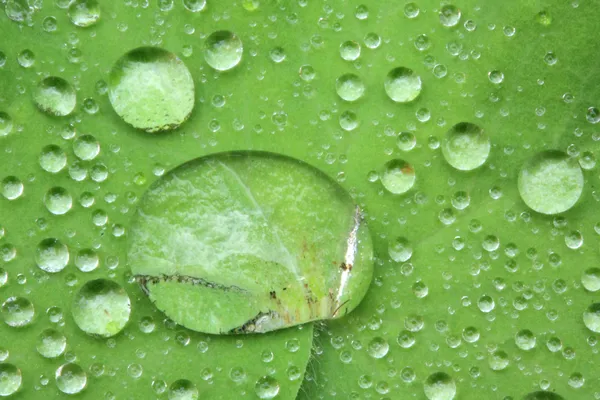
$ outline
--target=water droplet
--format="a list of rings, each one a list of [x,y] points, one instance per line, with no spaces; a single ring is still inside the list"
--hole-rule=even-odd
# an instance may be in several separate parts
[[[17,392],[21,386],[22,380],[21,370],[12,364],[6,363],[0,363],[0,396],[3,397],[9,396]]]
[[[440,21],[443,26],[450,27],[456,26],[459,22],[461,17],[461,12],[456,6],[448,4],[443,6],[440,11],[439,16]]]
[[[299,75],[301,79],[307,82],[311,81],[315,78],[316,74],[315,69],[310,65],[304,65],[300,67],[299,71]]]
[[[110,72],[109,87],[109,99],[116,113],[127,123],[138,129],[144,130],[148,132],[156,132],[174,129],[187,120],[193,110],[195,99],[194,81],[187,67],[176,55],[163,49],[155,47],[141,47],[130,51],[121,57],[115,64]]]
[[[214,32],[207,37],[205,45],[205,61],[213,68],[219,71],[227,71],[237,66],[241,62],[243,51],[243,45],[241,40],[231,31],[222,30]]]
[[[376,359],[382,358],[387,355],[389,350],[389,346],[388,342],[384,339],[380,337],[375,337],[368,343],[367,347],[367,351],[370,356]]]
[[[586,113],[586,117],[587,121],[593,124],[597,124],[600,120],[600,110],[595,107],[591,107],[587,109]]]
[[[586,327],[590,330],[596,333],[600,333],[600,303],[593,303],[584,311],[583,316],[583,320]]]
[[[430,400],[453,400],[456,394],[456,384],[452,377],[443,372],[436,372],[436,373],[429,375],[424,384],[424,390],[426,397]]]
[[[462,122],[452,127],[447,133],[443,141],[442,150],[444,157],[449,164],[456,169],[466,171],[475,169],[484,164],[488,157],[491,145],[488,137],[480,127],[474,124]]]
[[[35,259],[38,267],[47,272],[54,273],[61,271],[65,268],[69,260],[69,252],[67,246],[57,239],[52,238],[48,238],[41,241],[37,246]]]
[[[354,74],[349,73],[341,76],[337,78],[336,83],[336,90],[339,97],[346,101],[352,102],[357,100],[361,98],[364,94],[365,90],[365,86],[360,77]]]
[[[417,4],[413,2],[412,2],[405,4],[404,10],[404,14],[407,18],[411,19],[415,18],[419,15],[420,11],[420,10]]]
[[[0,137],[6,136],[11,133],[13,127],[13,123],[12,119],[8,113],[0,111]]]
[[[42,29],[46,32],[51,33],[56,31],[57,29],[57,21],[55,17],[49,16],[42,21]]]
[[[47,358],[55,358],[63,354],[66,348],[67,340],[65,336],[57,330],[51,328],[43,331],[41,333],[38,337],[37,345],[36,348],[40,355]]]
[[[563,397],[553,392],[545,391],[535,391],[537,392],[532,392],[527,394],[523,399],[524,400],[565,400]]]
[[[197,400],[199,397],[199,393],[198,389],[194,383],[186,379],[181,379],[172,383],[169,388],[168,393],[168,400]]]
[[[488,77],[490,81],[491,82],[495,84],[499,84],[503,82],[504,78],[504,76],[503,72],[497,70],[493,70],[488,73]]]
[[[388,251],[390,258],[396,262],[406,262],[411,258],[413,250],[411,244],[406,238],[402,237],[398,237],[388,243]]]
[[[380,179],[384,187],[392,194],[401,194],[405,193],[411,189],[415,183],[416,177],[414,168],[410,164],[403,160],[399,159],[395,159],[386,163]]]
[[[495,303],[492,297],[491,297],[487,295],[482,295],[478,300],[477,305],[478,303],[478,307],[482,312],[487,313],[491,312],[495,307]]]
[[[17,59],[18,62],[21,67],[26,68],[30,68],[34,65],[35,61],[35,55],[32,50],[26,49],[25,49],[18,54]]]
[[[33,304],[27,299],[23,297],[9,297],[2,305],[2,314],[6,324],[12,327],[22,327],[28,325],[33,320],[35,313]]]
[[[341,128],[347,131],[351,131],[357,128],[359,124],[359,121],[357,116],[354,112],[350,111],[345,111],[341,114],[340,115],[339,120],[340,126]]]
[[[504,351],[498,350],[491,354],[488,360],[489,365],[492,370],[497,371],[503,370],[507,368],[510,362],[508,354]]]
[[[99,3],[95,0],[75,0],[69,7],[68,14],[72,23],[77,26],[82,27],[87,27],[95,24],[99,19],[101,14]]]
[[[52,214],[57,215],[62,215],[66,213],[71,210],[72,204],[72,197],[65,188],[59,187],[53,187],[46,193],[43,200],[46,207]]]
[[[205,8],[206,4],[206,0],[183,0],[183,4],[186,9],[192,12],[199,12],[203,10]]]
[[[584,241],[583,235],[578,231],[572,231],[565,235],[565,243],[567,247],[574,250],[579,248],[583,245]]]
[[[76,105],[76,94],[74,89],[70,83],[59,77],[51,76],[41,80],[34,91],[33,99],[37,107],[42,111],[50,115],[57,116],[65,116],[70,114],[74,109]]]
[[[89,272],[94,270],[98,267],[99,263],[99,258],[97,253],[92,249],[83,249],[79,251],[75,257],[75,264],[78,269],[83,272]]]
[[[15,176],[8,176],[2,180],[1,185],[1,193],[6,199],[10,200],[14,200],[18,198],[22,195],[24,190],[24,186],[20,179]]]
[[[67,155],[61,147],[57,145],[48,145],[43,148],[39,158],[39,163],[42,169],[46,171],[51,173],[55,173],[59,172],[66,166],[67,160]]]
[[[72,311],[74,319],[79,328],[88,334],[97,335],[104,337],[110,337],[119,333],[125,326],[129,320],[131,309],[130,299],[126,291],[118,284],[112,281],[104,279],[99,279],[88,281],[78,292],[74,297]]]
[[[536,21],[540,24],[546,26],[550,25],[552,21],[552,18],[549,12],[545,11],[540,11],[536,16]]]
[[[401,132],[398,136],[397,141],[396,143],[398,148],[403,151],[409,151],[413,149],[416,145],[416,138],[414,134],[410,132]]]
[[[577,160],[560,151],[552,150],[539,153],[526,162],[519,174],[518,181],[519,194],[527,206],[536,211],[543,214],[557,214],[568,210],[574,206],[582,194],[584,182],[583,174]]]
[[[274,378],[270,376],[264,376],[257,380],[255,387],[255,392],[260,399],[271,399],[277,396],[279,392],[280,388],[279,382]]]
[[[56,370],[55,377],[57,386],[60,391],[66,394],[76,394],[81,392],[87,385],[87,376],[85,372],[78,364],[72,363],[67,363],[62,365]]]
[[[517,332],[515,336],[515,345],[522,350],[528,351],[533,349],[536,345],[536,338],[532,331],[527,329],[524,329]]]
[[[422,86],[420,77],[415,74],[412,70],[404,67],[398,67],[391,70],[387,75],[385,79],[384,86],[386,92],[390,99],[396,102],[403,103],[410,102],[416,99],[421,92]]]
[[[600,268],[594,267],[586,269],[582,276],[581,281],[583,286],[587,291],[594,292],[600,290]]]
[[[364,38],[364,42],[366,47],[370,49],[375,49],[379,47],[381,43],[381,37],[377,34],[373,32],[369,32],[371,33],[366,34]]]
[[[431,46],[431,42],[429,38],[426,34],[422,34],[417,36],[414,42],[414,44],[417,50],[421,51],[425,51],[426,50]]]
[[[342,59],[349,61],[353,61],[358,59],[361,53],[361,47],[359,43],[354,41],[346,41],[341,44],[339,49]]]

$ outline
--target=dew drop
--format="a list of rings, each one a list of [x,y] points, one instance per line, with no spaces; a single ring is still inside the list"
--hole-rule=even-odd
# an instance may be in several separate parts
[[[392,194],[401,194],[405,193],[411,189],[415,183],[416,177],[414,168],[410,164],[403,160],[399,159],[395,159],[386,163],[380,179],[384,187]]]
[[[488,363],[491,369],[495,371],[500,371],[506,369],[510,363],[508,354],[502,350],[498,350],[489,355]]]
[[[62,78],[52,76],[44,79],[38,84],[33,94],[33,99],[37,107],[42,111],[50,115],[57,116],[65,116],[70,114],[74,109],[76,105],[76,94],[72,85]]]
[[[342,59],[349,61],[354,61],[358,59],[361,53],[361,47],[359,43],[354,41],[346,41],[341,44],[339,49]]]
[[[375,337],[368,343],[367,347],[367,351],[370,356],[376,359],[382,358],[386,356],[389,350],[389,346],[388,342],[384,339],[380,337]]]
[[[583,320],[586,327],[593,332],[600,333],[600,303],[593,303],[584,311],[583,316]]]
[[[55,358],[63,354],[66,348],[67,340],[65,336],[57,330],[50,328],[42,331],[38,338],[36,347],[39,354],[47,358]]]
[[[352,102],[357,100],[361,98],[364,94],[365,90],[365,86],[363,82],[360,77],[354,74],[349,73],[341,76],[337,78],[336,83],[336,91],[340,98],[346,101]]]
[[[443,372],[437,372],[428,376],[424,383],[424,390],[426,397],[430,400],[453,400],[456,394],[456,384],[452,377]]]
[[[343,111],[345,112],[341,113],[339,119],[340,127],[346,131],[351,131],[357,128],[359,124],[359,121],[357,116],[354,112],[350,111]]]
[[[389,98],[395,102],[402,103],[410,102],[416,99],[421,92],[422,86],[420,77],[415,74],[412,70],[404,67],[398,67],[391,70],[387,75],[384,82],[384,87]]]
[[[481,312],[487,313],[491,312],[495,307],[495,303],[492,297],[488,295],[482,295],[478,300],[477,305]]]
[[[397,237],[389,242],[388,247],[388,251],[390,258],[396,262],[406,262],[411,258],[413,250],[411,244],[406,238],[402,237]]]
[[[207,37],[205,44],[205,60],[209,66],[219,71],[227,71],[237,66],[241,62],[243,51],[243,45],[241,40],[231,31],[222,30],[214,32]]]
[[[0,396],[5,397],[10,396],[15,393],[20,389],[22,382],[22,378],[21,371],[17,367],[12,364],[6,363],[0,363]]]
[[[2,305],[2,315],[6,324],[12,327],[22,327],[30,324],[34,317],[35,313],[33,304],[27,299],[23,297],[9,297]]]
[[[447,162],[453,167],[459,170],[466,171],[475,169],[483,165],[486,161],[489,155],[491,146],[489,138],[482,128],[472,123],[462,122],[454,126],[447,132],[442,145],[442,152]]]
[[[286,55],[285,50],[281,47],[277,47],[273,48],[269,53],[271,60],[276,63],[280,63],[284,61],[286,57]]]
[[[69,18],[74,25],[81,27],[87,27],[95,24],[99,20],[101,12],[99,4],[97,0],[75,0],[70,5],[68,11]]]
[[[15,176],[8,176],[2,180],[0,189],[2,196],[9,200],[14,200],[18,198],[22,195],[24,190],[24,186],[20,179]]]
[[[177,56],[166,50],[156,47],[141,47],[130,51],[121,57],[111,69],[109,83],[109,99],[116,113],[127,123],[136,128],[151,132],[166,131],[177,127],[187,120],[193,110],[195,99],[194,81],[187,67]]]
[[[527,329],[524,329],[517,332],[515,336],[515,343],[519,349],[527,351],[532,350],[536,345],[536,338],[532,331]]]
[[[64,150],[60,146],[56,145],[48,145],[43,148],[40,155],[39,159],[39,163],[42,169],[48,172],[52,173],[56,173],[61,171],[66,166],[67,160],[67,156]]]
[[[456,6],[448,4],[442,7],[439,14],[439,18],[442,25],[446,27],[451,27],[455,26],[459,23],[461,16],[461,12]]]
[[[274,378],[270,376],[263,376],[256,381],[255,388],[255,392],[260,399],[270,399],[274,398],[278,395],[280,388],[279,382]]]
[[[26,68],[31,68],[35,63],[35,54],[29,49],[25,49],[19,53],[17,57],[17,61],[21,67]]]
[[[67,363],[62,365],[56,370],[55,377],[57,386],[60,391],[66,394],[76,394],[81,392],[87,386],[87,376],[85,372],[78,364],[72,363]]]
[[[11,132],[13,127],[13,121],[9,114],[5,112],[0,111],[0,137],[8,136]]]
[[[409,151],[413,149],[416,145],[416,138],[414,134],[410,132],[401,132],[398,136],[397,141],[396,143],[398,148],[403,151]]]
[[[94,270],[98,267],[99,263],[99,258],[97,253],[92,249],[86,248],[88,249],[83,249],[79,251],[75,257],[75,264],[78,269],[83,272],[89,272]]]
[[[581,281],[583,286],[587,291],[594,292],[600,290],[600,268],[592,267],[585,270],[582,276]]]
[[[72,198],[68,191],[64,188],[60,187],[53,187],[45,194],[44,199],[44,204],[51,213],[55,215],[62,215],[66,213],[71,210],[72,204]]]
[[[548,150],[540,153],[528,160],[520,171],[518,179],[518,188],[520,196],[528,207],[542,214],[557,214],[568,210],[574,206],[582,194],[584,183],[583,173],[576,159],[569,157],[566,153],[555,150]]]
[[[199,12],[203,10],[205,8],[206,4],[206,0],[183,0],[183,4],[186,9],[192,12]]]
[[[491,83],[492,82],[494,84],[499,84],[503,82],[504,80],[504,76],[503,72],[497,70],[493,70],[488,73],[488,77]]]
[[[572,231],[565,235],[565,243],[567,247],[573,250],[579,249],[583,244],[584,243],[584,239],[582,234],[578,231]]]
[[[412,2],[405,4],[404,10],[404,14],[407,18],[412,19],[416,18],[419,14],[420,10],[417,4],[413,2]]]
[[[69,252],[67,246],[57,239],[53,238],[48,238],[41,241],[37,246],[35,258],[36,263],[40,269],[50,273],[55,273],[63,270],[66,266],[69,260]]]
[[[117,283],[106,279],[96,279],[88,282],[78,291],[73,300],[72,312],[75,321],[79,328],[88,334],[97,335],[103,337],[110,337],[119,333],[125,326],[129,320],[131,309],[131,305],[129,297],[126,291]]]

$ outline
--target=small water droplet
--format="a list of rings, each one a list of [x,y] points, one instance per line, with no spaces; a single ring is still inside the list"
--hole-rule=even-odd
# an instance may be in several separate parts
[[[35,54],[29,49],[25,49],[19,53],[17,57],[17,61],[21,67],[26,68],[31,68],[35,63]]]
[[[69,82],[59,77],[50,76],[44,79],[39,83],[34,91],[33,99],[37,107],[42,111],[50,115],[57,116],[65,116],[70,114],[74,109],[76,105],[76,95],[75,90]]]
[[[0,396],[4,397],[6,396],[10,396],[15,393],[20,389],[22,382],[22,378],[21,371],[17,367],[12,364],[6,363],[0,363]]]
[[[205,8],[206,4],[206,0],[183,0],[183,4],[186,9],[192,12],[199,12],[203,10]]]
[[[63,270],[66,266],[69,260],[69,252],[67,246],[57,239],[53,238],[48,238],[41,241],[37,246],[35,260],[39,268],[50,273],[55,273]]]
[[[237,66],[241,62],[243,51],[243,45],[241,40],[231,31],[222,30],[214,32],[207,37],[205,44],[205,61],[213,68],[219,71],[227,71]]]
[[[430,400],[453,400],[456,394],[456,384],[453,378],[449,375],[443,372],[437,372],[428,376],[424,383],[424,390],[426,397]]]
[[[354,41],[346,41],[341,44],[339,49],[342,59],[349,61],[354,61],[358,59],[361,53],[361,47],[359,43]]]
[[[72,204],[72,198],[68,191],[64,188],[60,187],[53,187],[46,193],[43,200],[46,207],[52,214],[57,215],[62,215],[66,213],[71,210]]]
[[[56,370],[55,377],[57,386],[60,391],[66,394],[76,394],[81,392],[87,386],[87,376],[85,372],[78,364],[72,363],[67,363],[62,365]]]
[[[406,262],[411,258],[413,250],[411,244],[406,238],[402,237],[397,237],[389,242],[388,247],[388,251],[390,258],[396,262]]]
[[[22,297],[9,297],[2,305],[2,315],[6,324],[12,327],[22,327],[28,325],[33,320],[35,313],[33,304],[26,298]]]
[[[395,159],[386,163],[380,178],[382,184],[391,194],[403,194],[410,190],[414,185],[416,178],[415,170],[410,164],[403,160],[399,159]]]
[[[404,10],[404,14],[407,18],[411,19],[415,18],[419,15],[420,11],[420,10],[417,4],[413,2],[412,2],[405,4]]]
[[[186,379],[181,379],[176,381],[171,384],[168,390],[168,400],[197,400],[199,397],[199,393],[198,389],[194,383]]]
[[[508,354],[504,351],[500,350],[496,350],[489,357],[488,362],[491,369],[495,371],[499,371],[503,370],[507,368],[510,362]]]
[[[413,101],[418,97],[422,90],[421,78],[414,73],[411,69],[403,67],[398,67],[391,70],[387,75],[384,82],[384,87],[387,94],[394,102],[404,103]]]
[[[360,77],[354,74],[348,73],[350,74],[345,74],[337,78],[336,83],[336,90],[339,97],[346,101],[352,102],[357,100],[361,98],[364,94],[365,90],[365,86],[363,82]]]
[[[274,378],[270,376],[264,376],[257,380],[255,387],[255,392],[260,399],[271,399],[277,396],[279,392],[280,388],[279,382]]]
[[[10,200],[14,200],[18,198],[22,195],[24,190],[24,186],[21,180],[15,176],[8,176],[2,180],[1,185],[1,193],[6,199]]]
[[[0,111],[0,137],[6,136],[10,134],[12,130],[13,126],[13,122],[12,119],[8,113]]]
[[[524,329],[517,332],[515,336],[515,343],[519,349],[527,351],[532,350],[536,345],[536,337],[531,330]]]
[[[37,346],[36,346],[38,353],[44,357],[49,358],[55,358],[63,354],[66,348],[67,340],[65,336],[57,330],[51,328],[43,331],[41,333],[38,337]]]
[[[75,0],[70,5],[68,9],[68,14],[71,21],[74,25],[81,27],[87,27],[95,24],[99,20],[101,12],[99,4],[97,0]]]
[[[67,160],[67,156],[64,150],[60,146],[56,145],[48,145],[43,148],[40,155],[39,159],[39,163],[42,169],[48,172],[52,173],[56,173],[61,171],[66,166]]]
[[[442,145],[442,152],[447,162],[453,167],[459,170],[466,171],[475,169],[483,165],[487,161],[491,146],[489,138],[482,128],[474,124],[466,122],[462,122],[454,126],[447,132]]]
[[[439,13],[439,19],[442,25],[446,27],[451,27],[455,26],[459,23],[461,16],[461,12],[455,5],[447,4],[442,7]]]
[[[583,320],[586,327],[593,332],[600,333],[600,303],[593,303],[584,311],[583,316]]]

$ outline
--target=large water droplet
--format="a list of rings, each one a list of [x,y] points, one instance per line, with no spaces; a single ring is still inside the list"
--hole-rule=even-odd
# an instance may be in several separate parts
[[[111,71],[109,81],[109,99],[116,113],[127,123],[136,128],[151,132],[165,131],[176,128],[188,119],[193,109],[195,100],[194,81],[187,67],[176,55],[163,49],[155,47],[141,47],[128,52],[117,61]]]
[[[274,378],[270,376],[264,376],[257,380],[255,387],[255,392],[260,399],[271,399],[277,396],[279,392],[280,388],[279,382]]]
[[[57,330],[51,328],[43,331],[41,333],[38,337],[37,346],[36,345],[37,350],[43,357],[50,358],[55,358],[63,354],[66,348],[67,340],[65,336]]]
[[[584,177],[577,160],[560,151],[550,150],[538,154],[525,163],[519,174],[518,181],[518,187],[519,193],[526,205],[535,211],[545,214],[557,214],[568,210],[575,205],[582,193],[584,184]]]
[[[205,61],[213,68],[219,71],[227,71],[237,66],[241,61],[243,53],[243,45],[241,40],[231,31],[222,30],[214,32],[207,37],[205,44]]]
[[[76,105],[76,94],[74,88],[64,79],[52,76],[44,79],[40,82],[34,91],[33,95],[33,99],[38,108],[42,111],[50,115],[57,116],[65,116],[70,114],[74,109]]]
[[[389,98],[395,102],[404,103],[413,101],[418,97],[422,90],[421,78],[414,73],[411,69],[403,67],[398,67],[391,70],[387,75],[384,82],[384,87]]]
[[[456,394],[456,384],[452,377],[443,372],[436,372],[428,377],[424,383],[424,390],[426,397],[430,400],[453,400]]]
[[[350,74],[345,74],[337,78],[336,83],[336,89],[337,93],[343,100],[351,102],[360,99],[364,94],[365,90],[365,86],[361,79],[357,75],[349,73]]]
[[[600,333],[600,303],[593,303],[584,311],[583,316],[583,320],[586,327],[590,330],[596,333]]]
[[[28,325],[33,320],[35,313],[33,304],[27,299],[23,297],[10,297],[2,304],[2,315],[6,324],[12,327],[22,327]]]
[[[65,268],[69,260],[69,252],[67,246],[57,239],[53,238],[48,238],[41,241],[37,246],[35,259],[38,267],[47,272],[54,273],[61,271]]]
[[[67,363],[58,368],[55,373],[56,385],[60,391],[66,394],[76,394],[81,392],[87,385],[87,376],[85,372],[78,364],[72,363]]]
[[[39,158],[39,163],[42,169],[48,172],[52,173],[56,173],[62,170],[66,166],[67,160],[67,155],[61,147],[57,145],[48,145],[43,148]]]
[[[461,11],[454,5],[449,4],[443,6],[440,11],[439,16],[440,21],[443,26],[450,27],[456,26],[459,22],[461,17]]]
[[[481,128],[475,124],[463,122],[455,125],[447,132],[442,145],[442,152],[447,162],[456,169],[465,171],[477,168],[484,164],[488,157],[491,147],[489,138]]]
[[[410,164],[403,160],[395,159],[386,163],[382,174],[381,175],[381,182],[386,189],[391,193],[396,194],[401,194],[405,193],[413,187],[416,179],[415,170]]]
[[[74,319],[79,328],[89,334],[105,337],[113,336],[119,333],[125,326],[129,320],[131,309],[131,305],[129,297],[126,291],[117,283],[106,279],[98,279],[87,282],[78,292],[75,296],[73,302],[72,311]]]
[[[180,379],[172,383],[168,391],[168,400],[197,400],[199,397],[199,392],[195,384],[188,380],[184,379]]]
[[[75,0],[69,7],[68,14],[73,24],[80,27],[87,27],[95,24],[99,20],[101,11],[100,10],[100,6],[97,0]]]
[[[64,188],[60,187],[53,187],[45,194],[44,199],[44,203],[46,207],[52,214],[57,215],[62,215],[66,213],[71,209],[72,205],[72,198],[68,191]]]
[[[22,381],[22,377],[21,372],[17,367],[12,364],[6,363],[0,363],[0,396],[3,397],[9,396],[17,392],[21,386]]]

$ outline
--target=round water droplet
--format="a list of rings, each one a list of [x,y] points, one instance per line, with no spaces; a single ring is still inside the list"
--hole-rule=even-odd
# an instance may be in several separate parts
[[[57,239],[53,238],[49,238],[41,241],[37,246],[35,258],[37,266],[46,272],[53,273],[61,271],[65,268],[69,260],[69,252],[67,246]]]
[[[550,150],[538,154],[525,163],[519,174],[518,181],[519,194],[527,206],[536,211],[543,214],[557,214],[568,210],[574,206],[582,194],[584,183],[584,177],[577,160],[560,151]]]
[[[488,360],[489,365],[492,370],[497,371],[503,370],[507,368],[510,362],[509,357],[507,353],[501,350],[498,350],[491,354]]]
[[[66,348],[67,340],[63,334],[56,330],[51,328],[43,331],[38,337],[37,346],[36,345],[37,350],[43,357],[50,358],[55,358],[63,354]]]
[[[119,333],[125,326],[129,320],[131,309],[131,305],[129,297],[126,291],[118,284],[112,281],[104,279],[98,279],[96,280],[88,281],[78,292],[75,296],[73,302],[72,311],[74,319],[79,328],[89,334],[105,337],[110,337]]]
[[[367,346],[367,351],[370,356],[376,359],[382,358],[387,355],[389,350],[389,346],[388,342],[384,339],[380,337],[376,337],[369,342]]]
[[[398,148],[403,151],[409,151],[413,149],[416,145],[416,138],[414,134],[410,132],[401,132],[398,136],[397,142],[396,143]]]
[[[360,211],[346,192],[334,181],[315,168],[294,159],[271,153],[253,152],[233,152],[210,155],[191,161],[163,175],[144,195],[129,233],[129,261],[132,272],[156,306],[176,322],[190,329],[210,333],[245,333],[270,331],[310,321],[341,317],[356,307],[364,295],[372,276],[372,248],[367,227],[360,217]],[[303,301],[307,292],[312,293],[313,304]]]
[[[379,47],[381,43],[381,38],[377,33],[371,32],[366,34],[364,38],[364,42],[366,47],[371,49],[375,49]]]
[[[243,45],[241,40],[231,31],[222,30],[214,32],[207,37],[205,44],[205,61],[213,68],[219,71],[227,71],[237,66],[241,61],[243,53]]]
[[[450,27],[456,26],[459,22],[461,17],[461,12],[456,6],[448,4],[443,6],[440,11],[439,16],[440,21],[443,26]]]
[[[594,292],[600,290],[600,268],[594,267],[585,270],[582,276],[581,281],[583,286],[587,291]]]
[[[404,67],[398,67],[391,70],[387,75],[384,82],[384,87],[389,98],[395,102],[404,103],[413,101],[418,97],[422,90],[421,78],[415,74],[412,70]]]
[[[44,197],[44,203],[46,207],[52,214],[57,215],[62,215],[66,213],[71,209],[72,205],[72,197],[65,188],[59,187],[54,187],[47,192]]]
[[[176,381],[171,384],[168,390],[168,400],[197,400],[199,397],[199,393],[198,389],[194,383],[186,379],[181,379]]]
[[[482,312],[487,313],[491,312],[495,307],[495,303],[492,297],[491,297],[487,295],[482,295],[478,300],[477,305],[478,303],[478,307]]]
[[[281,47],[277,47],[273,48],[269,53],[271,60],[275,62],[276,63],[280,63],[284,61],[286,57],[286,55],[285,50]]]
[[[66,394],[76,394],[81,392],[87,386],[87,376],[85,372],[78,364],[72,363],[62,364],[56,371],[55,376],[57,386],[60,391]]]
[[[22,382],[22,378],[21,371],[17,367],[12,364],[6,363],[0,363],[0,397],[5,397],[10,396],[18,391],[21,386]]]
[[[491,145],[487,134],[478,126],[471,123],[464,122],[455,125],[447,132],[442,145],[442,152],[447,162],[453,167],[459,170],[466,171],[475,169],[483,165],[486,161],[489,155]]]
[[[406,262],[411,258],[413,250],[411,244],[406,238],[402,237],[397,237],[389,242],[388,247],[388,252],[391,259],[397,262]]]
[[[13,123],[12,119],[8,113],[0,111],[0,137],[6,136],[11,133],[13,127]]]
[[[203,10],[205,8],[206,4],[206,0],[183,0],[183,4],[186,9],[193,12],[199,12]]]
[[[87,27],[95,24],[99,20],[101,12],[99,4],[97,0],[75,0],[70,5],[68,11],[69,18],[74,25],[81,27]]]
[[[578,231],[572,231],[565,235],[565,243],[567,247],[574,250],[578,249],[583,245],[584,241],[583,235]]]
[[[4,197],[9,200],[14,200],[18,198],[22,195],[24,190],[24,186],[20,179],[15,176],[8,176],[2,180],[1,185],[1,192]]]
[[[532,392],[527,394],[523,399],[524,400],[565,400],[565,398],[561,396],[556,393],[547,391],[535,391],[537,392]]]
[[[82,160],[92,160],[99,154],[100,150],[100,145],[94,136],[88,134],[77,137],[73,143],[73,150],[76,156]]]
[[[532,331],[527,329],[523,329],[516,333],[515,338],[515,345],[522,350],[528,351],[533,349],[536,345],[536,338]]]
[[[360,77],[354,74],[348,73],[350,74],[345,74],[337,78],[336,83],[336,91],[340,98],[344,99],[343,100],[351,102],[360,99],[364,94],[365,90],[365,86]]]
[[[23,297],[9,297],[2,305],[2,314],[6,324],[12,327],[22,327],[28,325],[33,320],[35,313],[33,304],[27,299]]]
[[[600,333],[600,303],[593,303],[584,311],[583,316],[583,320],[586,327],[590,330],[596,333]]]
[[[341,44],[339,49],[342,59],[349,61],[353,61],[359,58],[361,52],[361,48],[359,43],[354,41],[346,41]]]
[[[280,388],[279,382],[274,378],[270,376],[263,376],[262,378],[258,379],[255,385],[255,392],[260,399],[270,399],[274,398],[278,395]]]
[[[81,249],[75,257],[75,264],[78,269],[83,272],[89,272],[94,270],[98,267],[99,263],[99,258],[97,253],[92,249]]]
[[[130,51],[121,57],[115,64],[110,72],[109,85],[109,99],[116,113],[127,123],[136,128],[151,132],[156,132],[174,129],[187,120],[193,110],[195,99],[194,81],[187,67],[176,55],[163,49],[155,47],[141,47]]]
[[[57,116],[65,116],[70,114],[74,109],[76,105],[76,94],[72,85],[62,78],[52,76],[44,79],[38,84],[33,94],[33,99],[37,107],[42,111],[50,115]]]
[[[350,111],[345,111],[341,114],[340,115],[339,120],[340,126],[341,128],[347,131],[351,131],[357,128],[359,124],[359,121],[357,116],[354,112]]]
[[[316,74],[315,69],[310,65],[304,65],[300,67],[299,71],[299,75],[301,79],[307,82],[311,81],[315,78]]]
[[[390,193],[397,194],[401,194],[405,193],[411,189],[415,183],[416,177],[414,168],[410,164],[403,160],[395,159],[386,163],[380,179],[382,184]]]
[[[594,107],[590,107],[589,109],[588,107],[586,114],[586,118],[589,122],[593,124],[597,124],[600,120],[600,111],[598,108]]]
[[[497,70],[493,70],[488,73],[488,77],[490,81],[491,82],[495,84],[499,84],[503,82],[504,78],[504,76],[503,72]]]
[[[42,169],[46,171],[51,173],[55,173],[59,172],[66,166],[67,160],[67,155],[61,147],[57,145],[48,145],[43,148],[39,158],[39,163]]]
[[[34,65],[35,61],[35,55],[31,50],[27,49],[25,49],[18,54],[17,60],[20,66],[24,68],[30,68]]]
[[[426,397],[430,400],[453,400],[456,394],[456,384],[451,376],[443,372],[437,372],[431,375],[424,381],[424,390]]]

